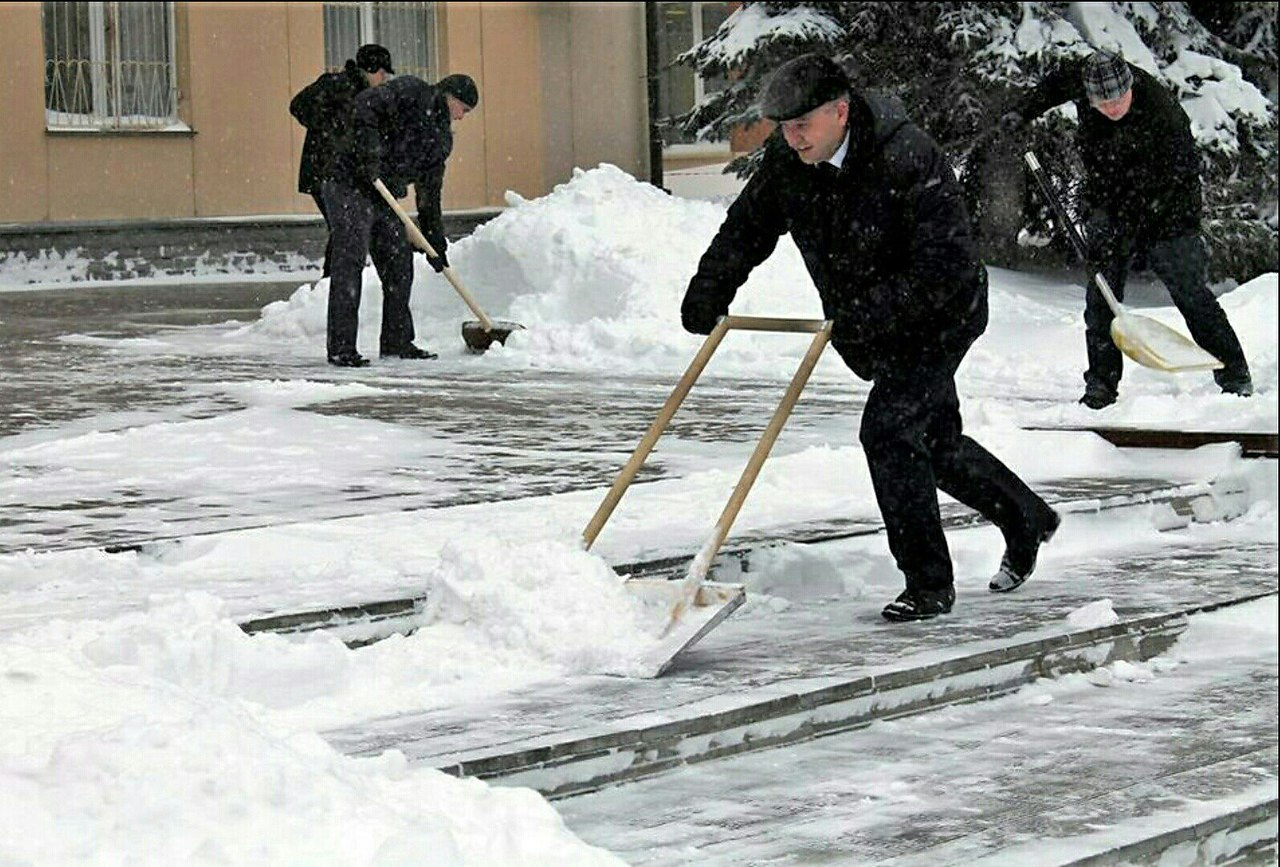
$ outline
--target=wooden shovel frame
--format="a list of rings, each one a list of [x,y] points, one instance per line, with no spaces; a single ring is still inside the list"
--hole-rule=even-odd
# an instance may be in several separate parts
[[[637,595],[652,601],[656,599],[669,605],[669,617],[659,641],[647,661],[652,663],[652,677],[662,674],[679,654],[699,640],[745,601],[745,588],[739,584],[705,582],[705,578],[753,484],[830,338],[831,321],[733,316],[722,316],[707,338],[583,532],[586,549],[590,548],[729,329],[814,334],[813,339],[789,386],[749,460],[715,527],[680,581],[657,579],[629,579],[624,586]]]

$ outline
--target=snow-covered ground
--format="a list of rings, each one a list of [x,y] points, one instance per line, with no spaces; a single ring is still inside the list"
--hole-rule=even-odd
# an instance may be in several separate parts
[[[583,551],[579,534],[605,491],[599,485],[503,500],[499,479],[479,502],[215,534],[137,554],[5,548],[0,574],[0,863],[592,864],[617,860],[577,839],[539,795],[408,767],[396,754],[361,760],[338,755],[316,732],[387,712],[456,702],[542,679],[627,670],[652,638],[609,563],[697,550],[732,488],[755,435],[716,434],[716,407],[688,407],[712,435],[673,433],[664,479],[638,482],[592,552]],[[412,306],[421,344],[442,352],[429,366],[388,360],[361,371],[336,371],[323,364],[327,282],[307,284],[244,322],[62,334],[58,345],[134,370],[171,387],[138,411],[31,424],[0,442],[5,502],[41,504],[41,521],[56,526],[68,490],[128,511],[156,498],[236,498],[294,484],[301,498],[366,484],[374,493],[433,487],[440,467],[521,434],[519,418],[506,429],[449,434],[430,402],[452,382],[465,381],[483,398],[487,381],[547,379],[544,399],[529,389],[521,415],[555,413],[565,392],[619,387],[653,398],[653,381],[674,385],[701,342],[679,329],[679,303],[698,258],[723,218],[724,204],[668,196],[610,166],[600,166],[534,201],[511,195],[507,211],[450,248],[453,265],[492,317],[527,326],[480,357],[465,353],[456,329],[469,314],[449,285],[418,257]],[[1176,453],[1120,450],[1083,435],[1024,428],[1101,424],[1275,433],[1277,426],[1277,274],[1266,274],[1221,296],[1249,359],[1257,393],[1249,400],[1220,394],[1208,373],[1169,376],[1127,364],[1119,403],[1097,414],[1078,406],[1084,355],[1079,282],[992,269],[991,325],[958,374],[967,431],[1033,483],[1068,478],[1194,481],[1233,476],[1249,484],[1254,506],[1230,527],[1232,539],[1277,544],[1275,462],[1244,461],[1230,445]],[[735,526],[742,531],[877,514],[856,435],[856,404],[866,390],[829,351],[805,394],[826,407],[793,443],[784,435]],[[311,603],[350,604],[398,593],[428,594],[434,622],[411,636],[352,651],[330,636],[246,636],[235,624],[244,614]],[[731,334],[707,370],[708,388],[727,394],[786,383],[804,349],[795,335]],[[732,313],[817,318],[818,300],[794,246],[786,239],[740,293]],[[1152,546],[1150,522],[1066,521],[1045,567],[1095,546]],[[871,540],[855,574],[832,573],[821,592],[857,595],[898,583],[881,540]],[[952,533],[958,577],[984,582],[999,555],[987,530]],[[423,407],[412,423],[344,413],[344,401],[403,396]],[[359,347],[375,356],[381,293],[372,268],[366,272]],[[584,399],[578,410],[584,437],[600,430],[613,408]],[[285,378],[220,374],[228,360],[252,359]],[[615,470],[634,441],[588,456]],[[1186,333],[1171,306],[1140,311]],[[751,592],[768,606],[768,575]],[[1187,530],[1216,540],[1220,527]],[[0,543],[21,536],[1,526]]]

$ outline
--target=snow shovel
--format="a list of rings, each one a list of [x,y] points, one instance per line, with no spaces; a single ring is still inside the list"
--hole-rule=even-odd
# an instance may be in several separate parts
[[[462,335],[469,350],[475,353],[481,353],[488,349],[494,341],[503,344],[512,331],[525,328],[517,323],[491,320],[461,281],[451,267],[446,266],[442,272],[471,310],[477,317],[478,321],[463,322]],[[437,254],[415,223],[380,179],[374,179],[374,186],[403,223],[411,240],[418,248],[434,258]]]
[[[1186,336],[1154,319],[1130,313],[1116,297],[1104,275],[1094,271],[1092,278],[1114,315],[1110,329],[1113,342],[1127,356],[1146,367],[1171,373],[1218,369],[1225,365]],[[1077,253],[1083,262],[1088,262],[1084,238],[1053,190],[1048,177],[1033,152],[1027,151],[1024,157],[1043,194],[1066,231]]]
[[[830,337],[831,321],[722,316],[712,331],[587,526],[583,535],[588,550],[729,329],[783,332],[814,333],[814,337],[792,381],[754,451],[716,525],[680,581],[641,579],[629,579],[624,586],[637,596],[662,606],[663,624],[658,643],[647,658],[653,677],[662,674],[679,654],[699,640],[745,601],[745,590],[742,585],[706,582],[706,576],[757,476]]]

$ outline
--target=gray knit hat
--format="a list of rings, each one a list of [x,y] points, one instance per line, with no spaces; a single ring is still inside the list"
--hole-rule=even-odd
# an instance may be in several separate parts
[[[1097,104],[1120,98],[1132,88],[1133,76],[1127,63],[1117,54],[1099,50],[1085,60],[1082,70],[1082,76],[1086,94],[1091,104]]]
[[[783,64],[776,69],[762,88],[759,105],[762,116],[778,122],[794,119],[840,96],[848,94],[851,88],[847,75],[831,58],[811,52],[795,58]]]

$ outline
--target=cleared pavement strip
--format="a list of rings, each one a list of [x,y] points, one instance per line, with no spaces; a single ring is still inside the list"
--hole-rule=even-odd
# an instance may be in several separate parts
[[[1205,445],[1232,442],[1239,445],[1243,458],[1280,458],[1280,438],[1276,433],[1225,431],[1185,431],[1181,430],[1102,426],[1057,427],[1051,426],[1032,426],[1024,429],[1034,431],[1069,431],[1094,433],[1117,447],[1130,448],[1195,449]]]
[[[663,723],[559,739],[548,735],[529,745],[508,744],[502,751],[434,757],[431,764],[445,772],[533,788],[550,798],[569,797],[653,775],[677,767],[752,751],[784,746],[869,725],[876,721],[920,714],[953,704],[987,699],[1015,690],[1038,678],[1088,670],[1120,660],[1133,662],[1149,660],[1170,647],[1186,627],[1190,615],[1273,595],[1268,592],[1019,643],[918,666],[880,672],[812,690],[780,695],[721,711]],[[377,754],[395,745],[384,741],[370,744],[359,731],[346,730],[325,735],[336,747],[357,754]]]

